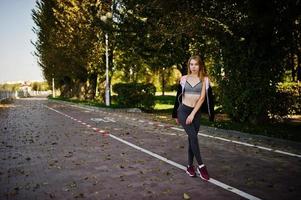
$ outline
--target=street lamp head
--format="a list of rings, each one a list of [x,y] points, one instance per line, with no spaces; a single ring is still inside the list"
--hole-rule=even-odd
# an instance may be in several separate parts
[[[107,11],[106,16],[108,19],[112,19],[112,12],[108,12]]]
[[[108,12],[104,15],[103,15],[100,17],[101,21],[105,22],[106,23],[108,19],[112,19],[112,13],[110,12]]]
[[[107,16],[105,15],[100,17],[101,21],[106,22],[107,20]]]

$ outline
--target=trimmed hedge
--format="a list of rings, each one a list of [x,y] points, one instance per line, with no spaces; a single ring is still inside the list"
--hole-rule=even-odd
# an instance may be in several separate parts
[[[151,110],[154,108],[155,104],[155,97],[156,89],[154,85],[152,84],[132,83],[119,83],[114,85],[113,86],[113,91],[118,94],[117,95],[116,100],[118,105],[122,107],[136,107],[140,108],[144,110]]]
[[[270,100],[270,106],[266,109],[268,109],[269,116],[277,119],[287,117],[287,115],[301,114],[301,83],[289,82],[291,83],[281,83],[277,85],[276,92],[274,96],[271,95],[269,96]],[[212,88],[214,92],[215,96],[214,101],[215,99],[215,104],[217,107],[218,105],[220,110],[215,111],[217,112],[225,112],[223,109],[223,104],[221,93],[221,88],[217,86],[213,86]]]

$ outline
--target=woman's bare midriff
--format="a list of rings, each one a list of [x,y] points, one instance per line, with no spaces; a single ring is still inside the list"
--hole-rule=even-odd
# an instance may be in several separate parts
[[[183,96],[182,103],[185,105],[191,107],[195,107],[196,104],[200,97],[200,95],[196,94],[187,94],[187,93]]]

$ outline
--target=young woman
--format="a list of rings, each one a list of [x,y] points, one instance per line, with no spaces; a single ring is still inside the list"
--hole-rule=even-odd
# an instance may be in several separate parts
[[[206,75],[204,66],[202,61],[199,56],[192,56],[188,61],[188,75],[182,76],[180,82],[173,114],[172,118],[176,118],[177,124],[181,124],[185,130],[188,136],[188,165],[186,171],[187,174],[192,177],[196,176],[195,169],[193,165],[193,160],[195,156],[198,164],[197,171],[202,179],[209,180],[209,175],[207,171],[206,167],[203,163],[200,153],[198,138],[198,133],[200,125],[200,116],[201,118],[200,108],[203,103],[205,99],[206,87],[204,79]]]

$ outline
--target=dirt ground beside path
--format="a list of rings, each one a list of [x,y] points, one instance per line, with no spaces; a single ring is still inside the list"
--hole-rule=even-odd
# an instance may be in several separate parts
[[[115,113],[109,112],[103,113],[95,112],[37,98],[17,100],[9,106],[0,108],[0,199],[183,199],[185,193],[192,199],[242,199],[242,197],[227,191],[210,183],[202,181],[198,178],[190,178],[181,170],[109,137],[94,131],[72,120],[45,107],[48,106],[101,129],[105,129],[116,136],[174,161],[182,165],[186,164],[186,135],[169,128],[167,123],[165,127],[141,122],[150,122],[146,116],[135,113]],[[200,137],[201,151],[211,175],[216,179],[260,198],[267,199],[299,199],[301,196],[297,189],[301,187],[301,159],[286,156],[248,147],[227,143],[209,138]],[[90,118],[103,118],[110,117],[117,123],[93,122]],[[269,144],[264,140],[260,140],[262,145],[273,145],[278,148],[289,148],[280,145],[276,142]],[[286,145],[297,153],[300,145]],[[204,129],[205,134],[211,134],[209,129]],[[133,116],[137,120],[132,120]]]

